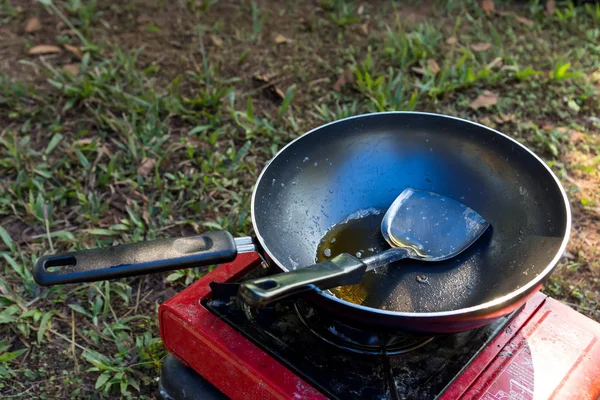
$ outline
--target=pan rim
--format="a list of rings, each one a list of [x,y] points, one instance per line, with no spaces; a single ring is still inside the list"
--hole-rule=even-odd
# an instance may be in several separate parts
[[[394,317],[419,318],[429,318],[459,316],[484,311],[509,302],[513,299],[518,299],[529,292],[535,287],[540,285],[544,279],[550,275],[564,252],[570,238],[572,218],[569,200],[563,186],[556,175],[551,169],[538,155],[516,140],[501,132],[481,124],[461,118],[442,114],[411,111],[388,111],[363,114],[349,117],[327,123],[314,128],[291,141],[278,151],[266,164],[255,183],[251,200],[251,218],[256,237],[271,261],[277,265],[283,272],[290,272],[272,253],[267,245],[258,228],[254,210],[256,201],[257,189],[270,164],[296,142],[314,133],[331,125],[354,119],[365,118],[380,115],[405,115],[428,116],[454,120],[480,127],[504,138],[523,149],[542,165],[553,179],[562,196],[566,215],[566,225],[563,240],[556,254],[543,271],[525,285],[505,295],[484,303],[469,307],[454,310],[422,313],[418,312],[401,312],[378,309],[355,304],[320,291],[315,293],[337,303],[363,311]]]

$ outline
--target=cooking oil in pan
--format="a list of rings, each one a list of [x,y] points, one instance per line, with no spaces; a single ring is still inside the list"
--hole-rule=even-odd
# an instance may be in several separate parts
[[[347,253],[362,258],[381,252],[390,248],[389,244],[386,242],[381,233],[381,222],[385,212],[378,213],[369,213],[358,218],[346,220],[330,229],[321,240],[318,247],[316,261],[321,262],[326,261],[342,253]],[[366,291],[360,283],[356,285],[339,287],[330,290],[339,298],[357,304],[362,304],[366,297]]]

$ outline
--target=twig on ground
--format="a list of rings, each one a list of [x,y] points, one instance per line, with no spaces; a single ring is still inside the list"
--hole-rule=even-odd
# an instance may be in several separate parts
[[[37,387],[38,386],[42,385],[41,384],[49,381],[49,379],[44,379],[46,380],[43,380],[32,383],[30,387],[22,392],[13,396],[11,396],[11,398],[15,398],[23,396],[24,394]]]
[[[240,97],[243,98],[247,97],[260,92],[263,90],[276,85],[278,83],[287,79],[289,77],[285,76],[282,76],[278,78],[270,81],[254,89],[248,91],[242,94]]]
[[[140,304],[144,302],[150,295],[151,294],[152,294],[154,290],[152,288],[142,299],[140,302]]]
[[[44,218],[46,230],[47,237],[50,245],[51,252],[54,253],[55,251],[53,244],[52,237],[50,233],[49,221],[48,216],[48,208],[47,204],[44,204],[43,210],[44,214]]]
[[[76,226],[70,226],[72,227],[67,227],[56,231],[48,232],[41,234],[34,235],[22,238],[16,243],[20,244],[24,244],[34,240],[39,239],[45,237],[50,236],[58,232],[67,231],[74,231],[78,229],[80,227]]]
[[[111,312],[116,322],[120,321],[116,314],[109,301],[99,288],[95,285],[93,285],[94,289],[96,289],[96,290],[104,300],[106,302],[108,302],[108,305]]]
[[[134,314],[137,314],[137,312],[139,304],[141,289],[142,284],[145,282],[146,278],[145,276],[140,282],[138,286],[138,288],[136,298],[136,302],[134,310]]]
[[[22,368],[23,365],[29,356],[31,352],[31,347],[29,347],[24,357],[22,357],[19,364],[19,368]]]
[[[75,346],[84,351],[90,351],[88,348],[84,347],[73,341],[64,335],[58,332],[51,328],[48,328],[47,331],[53,334],[70,343],[74,346]]]
[[[75,310],[71,309],[71,336],[72,344],[71,348],[72,356],[74,360],[74,370],[77,374],[79,371],[79,369],[77,356],[75,352],[75,345],[76,341],[75,336],[75,326],[74,315],[74,311]]]

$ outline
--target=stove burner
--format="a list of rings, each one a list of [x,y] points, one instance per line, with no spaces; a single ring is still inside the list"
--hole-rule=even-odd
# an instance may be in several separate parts
[[[393,355],[409,352],[425,345],[432,341],[433,337],[413,335],[406,333],[397,333],[377,332],[360,329],[334,319],[302,300],[297,300],[294,304],[296,313],[302,322],[318,337],[328,343],[345,350],[361,354],[378,355],[384,354]]]

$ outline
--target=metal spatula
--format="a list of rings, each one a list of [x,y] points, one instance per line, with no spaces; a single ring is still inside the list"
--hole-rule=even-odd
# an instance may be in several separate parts
[[[315,289],[326,289],[360,283],[366,272],[406,258],[424,261],[442,261],[454,257],[466,249],[478,239],[490,224],[474,210],[453,199],[433,193],[406,188],[396,199],[385,214],[381,224],[381,233],[392,248],[361,260],[344,252],[331,260],[287,272],[245,282],[241,284],[238,294],[243,301],[254,307],[260,307],[294,294]]]

